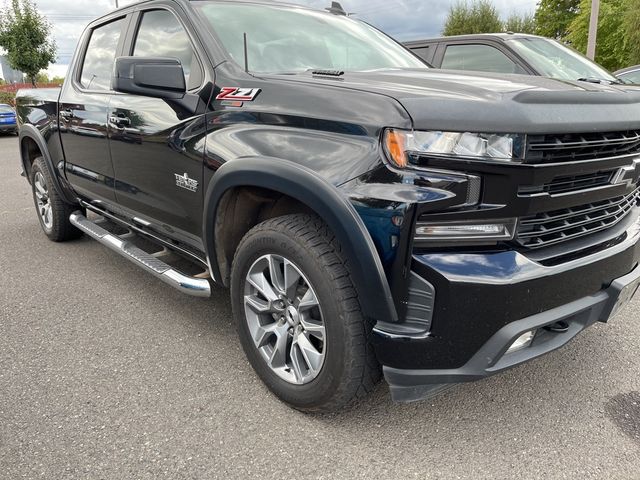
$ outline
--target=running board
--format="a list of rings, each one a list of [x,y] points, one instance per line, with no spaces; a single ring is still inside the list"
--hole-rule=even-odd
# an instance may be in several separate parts
[[[145,252],[130,242],[114,235],[88,219],[78,211],[70,214],[70,222],[82,232],[123,256],[169,285],[186,294],[198,297],[211,297],[211,283],[206,279],[188,276],[181,273],[151,254]]]

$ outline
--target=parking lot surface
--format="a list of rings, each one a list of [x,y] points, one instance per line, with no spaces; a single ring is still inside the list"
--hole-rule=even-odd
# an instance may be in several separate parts
[[[459,386],[432,400],[406,405],[392,403],[383,382],[367,400],[346,412],[326,416],[309,416],[287,408],[265,389],[246,361],[234,331],[227,290],[214,290],[212,299],[196,299],[180,294],[92,240],[86,239],[60,244],[49,242],[39,228],[28,183],[20,177],[17,137],[0,137],[0,478],[91,479],[144,479],[159,478],[240,479],[573,478],[640,479],[640,298],[609,324],[598,324],[557,352],[484,381]]]

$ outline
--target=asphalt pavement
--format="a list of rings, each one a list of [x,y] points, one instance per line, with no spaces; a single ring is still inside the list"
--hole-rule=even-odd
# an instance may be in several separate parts
[[[39,228],[28,183],[19,176],[17,137],[0,137],[0,479],[91,479],[263,479],[562,478],[640,479],[640,298],[608,325],[595,325],[563,349],[488,380],[459,386],[432,400],[405,405],[392,403],[384,382],[366,401],[347,411],[325,416],[307,416],[283,405],[262,385],[245,359],[235,333],[227,290],[214,290],[212,299],[196,299],[180,294],[89,238],[62,244],[50,243]]]

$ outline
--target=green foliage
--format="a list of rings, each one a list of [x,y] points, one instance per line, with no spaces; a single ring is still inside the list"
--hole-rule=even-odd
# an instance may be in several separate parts
[[[519,15],[514,13],[510,15],[504,24],[503,31],[509,32],[529,34],[536,34],[536,23],[534,15],[530,14]]]
[[[49,83],[50,81],[47,73],[45,72],[40,72],[38,74],[37,72],[35,79],[37,84],[38,83]]]
[[[0,104],[8,104],[14,106],[15,106],[15,93],[13,92],[8,92],[0,91]]]
[[[625,47],[627,54],[626,62],[624,66],[640,64],[640,0],[628,0],[626,12],[624,19],[625,41]]]
[[[66,78],[59,76],[55,76],[49,81],[52,83],[58,84],[61,85],[64,83],[64,79]]]
[[[569,31],[569,26],[577,15],[579,11],[580,0],[539,0],[535,14],[536,34],[543,36],[560,40],[564,39],[567,35]]]
[[[445,36],[466,34],[489,33],[501,32],[503,28],[502,22],[494,5],[488,0],[477,0],[470,4],[466,1],[457,3],[451,7],[445,25],[443,32]]]
[[[624,26],[629,0],[601,0],[598,27],[597,48],[595,61],[611,71],[627,66],[629,56],[628,51],[628,43]],[[591,6],[591,0],[581,0],[578,13],[569,26],[569,33],[566,38],[575,48],[584,53],[587,49]],[[636,25],[636,30],[640,27]]]
[[[31,0],[11,0],[11,4],[6,6],[0,17],[0,45],[6,50],[8,63],[14,69],[24,72],[35,86],[36,76],[40,71],[47,68],[49,64],[55,61],[56,53],[56,44],[50,37],[51,27],[47,20],[39,14]]]

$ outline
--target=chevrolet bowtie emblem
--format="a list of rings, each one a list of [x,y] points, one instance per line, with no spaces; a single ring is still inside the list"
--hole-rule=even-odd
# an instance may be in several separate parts
[[[196,192],[198,187],[198,181],[190,178],[186,172],[183,175],[175,174],[176,185],[181,188],[183,188],[192,192]]]

